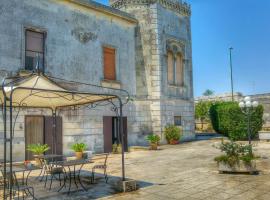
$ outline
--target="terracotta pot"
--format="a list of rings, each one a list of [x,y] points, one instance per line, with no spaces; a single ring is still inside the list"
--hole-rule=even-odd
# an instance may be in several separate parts
[[[75,152],[76,158],[78,160],[82,159],[83,157],[83,152]]]
[[[179,141],[177,140],[170,140],[169,144],[174,145],[179,144]]]
[[[158,144],[156,143],[150,143],[150,150],[157,150],[158,148]]]
[[[41,155],[34,155],[35,165],[39,167],[41,167],[41,162],[39,158],[37,157]]]

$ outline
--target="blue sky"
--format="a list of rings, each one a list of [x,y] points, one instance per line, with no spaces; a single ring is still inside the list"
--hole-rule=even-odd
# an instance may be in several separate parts
[[[193,55],[194,83],[194,92],[195,96],[199,96],[207,89],[214,90],[216,94],[230,91],[229,47],[234,47],[233,56],[234,80],[235,90],[247,94],[263,93],[270,92],[270,0],[188,0],[192,7],[192,21]],[[97,0],[101,3],[107,4],[107,0]]]

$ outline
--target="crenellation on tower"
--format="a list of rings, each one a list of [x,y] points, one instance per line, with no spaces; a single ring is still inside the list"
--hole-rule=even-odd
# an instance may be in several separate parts
[[[169,9],[173,11],[186,16],[190,16],[191,14],[191,9],[190,5],[185,2],[184,2],[181,0],[110,0],[110,3],[111,7],[118,9],[120,9],[127,6],[140,6],[153,4],[157,3],[161,5],[165,8]]]

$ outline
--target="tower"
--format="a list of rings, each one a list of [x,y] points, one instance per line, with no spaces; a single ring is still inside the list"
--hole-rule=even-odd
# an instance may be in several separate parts
[[[191,33],[190,22],[191,10],[189,5],[179,0],[110,0],[110,5],[114,8],[119,9],[128,13],[133,14],[138,21],[138,26],[135,34],[136,46],[136,89],[137,91],[136,100],[139,105],[143,103],[149,106],[151,125],[151,132],[162,134],[163,130],[166,125],[171,124],[181,125],[184,132],[184,139],[192,139],[194,136],[194,112],[193,95],[192,62]]]

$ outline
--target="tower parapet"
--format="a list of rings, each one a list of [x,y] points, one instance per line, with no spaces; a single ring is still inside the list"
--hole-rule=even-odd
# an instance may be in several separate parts
[[[190,5],[185,2],[184,2],[181,0],[110,0],[110,4],[113,8],[120,9],[126,6],[135,5],[147,5],[151,4],[158,3],[164,7],[168,9],[178,13],[185,16],[190,16],[191,14],[191,10]]]

